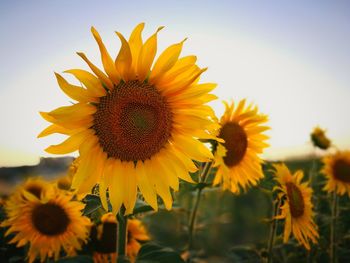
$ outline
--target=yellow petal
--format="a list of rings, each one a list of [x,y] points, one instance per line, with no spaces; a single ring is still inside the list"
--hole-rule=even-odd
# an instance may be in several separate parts
[[[142,38],[141,34],[144,28],[145,23],[139,23],[141,24],[137,25],[131,34],[129,40],[129,45],[132,56],[131,74],[132,74],[131,78],[133,79],[136,78],[136,74],[137,66],[138,59],[142,45]]]
[[[175,135],[177,136],[173,136],[174,146],[186,154],[192,159],[203,162],[207,162],[214,158],[213,157],[213,156],[209,149],[196,139],[180,135]]]
[[[181,42],[170,46],[160,55],[155,64],[152,70],[150,77],[150,83],[156,83],[157,78],[162,75],[174,66],[178,59],[180,55],[182,48],[183,44],[186,39]]]
[[[81,184],[77,193],[79,194],[82,193],[87,193],[91,192],[92,188],[100,181],[100,178],[102,174],[104,166],[107,156],[107,154],[102,151],[99,147],[100,146],[95,146],[95,147],[92,152],[92,153],[94,157],[93,162],[95,163],[94,168],[90,170],[88,175],[85,179]]]
[[[158,168],[156,163],[151,159],[152,160],[146,160],[144,163],[145,173],[147,177],[151,179],[151,180],[154,184],[156,188],[157,193],[159,194],[162,199],[167,210],[170,210],[172,206],[172,198],[168,185],[165,184],[163,179],[163,175]]]
[[[123,80],[125,81],[129,80],[130,76],[130,69],[132,61],[132,57],[130,48],[128,43],[122,34],[118,32],[116,32],[121,41],[121,48],[119,53],[116,59],[115,64],[116,68],[120,75]]]
[[[87,63],[90,68],[94,73],[109,89],[113,89],[114,86],[112,81],[99,69],[92,63],[90,61],[86,56],[84,53],[78,52],[76,53]]]
[[[94,96],[99,97],[104,96],[106,95],[106,91],[103,87],[100,80],[92,74],[89,72],[84,70],[78,69],[70,69],[72,70],[67,70],[64,72],[72,74],[74,76],[86,87],[88,92]]]
[[[107,212],[108,210],[108,206],[106,194],[107,194],[107,185],[104,179],[102,179],[99,183],[99,193],[101,201],[101,203],[103,207]]]
[[[112,165],[108,168],[106,176],[109,176],[108,180],[110,180],[109,190],[110,200],[112,205],[112,209],[113,213],[117,213],[119,210],[124,200],[124,196],[126,195],[126,190],[127,192],[125,178],[123,172],[124,170],[122,162],[120,160],[116,160],[112,159]]]
[[[70,120],[81,119],[89,115],[90,115],[94,114],[97,110],[97,108],[90,104],[78,103],[70,106],[66,106],[60,107],[50,112],[48,114],[57,120],[62,120],[62,121],[66,119]]]
[[[73,177],[72,182],[71,188],[74,189],[79,190],[80,187],[83,182],[90,176],[94,176],[96,174],[91,173],[95,168],[95,164],[94,160],[95,156],[93,155],[95,154],[92,150],[86,155],[81,157],[80,163],[76,172]]]
[[[82,87],[73,85],[68,83],[62,76],[57,73],[55,73],[56,78],[61,90],[71,98],[77,101],[82,102],[96,102],[99,100],[98,99],[90,95],[88,91]]]
[[[83,143],[86,138],[91,133],[88,129],[73,135],[60,144],[56,145],[52,145],[48,147],[45,151],[52,154],[65,154],[73,152],[77,150],[78,150],[79,146]]]
[[[150,71],[157,49],[157,33],[164,27],[159,27],[156,32],[156,33],[151,36],[144,44],[141,49],[140,54],[138,59],[137,70],[138,79],[142,81],[147,77]]]
[[[158,82],[159,82],[161,86],[164,85],[166,85],[166,83],[172,82],[175,78],[186,72],[191,68],[193,67],[196,62],[197,58],[196,56],[185,56],[187,57],[180,58],[171,69],[164,74],[164,76],[161,76]]]
[[[125,177],[125,182],[126,188],[125,187],[126,194],[124,195],[125,201],[124,199],[124,204],[126,209],[125,214],[131,214],[133,211],[135,205],[137,193],[137,181],[134,164],[133,162],[127,162],[124,166],[124,172],[123,176]]]
[[[139,161],[137,164],[136,171],[137,169],[137,175],[136,173],[138,185],[140,191],[144,197],[146,202],[156,211],[158,210],[158,206],[156,192],[154,186],[151,181],[149,177],[146,175],[143,162]]]
[[[76,133],[82,130],[80,129],[75,130],[67,129],[65,128],[55,124],[52,124],[42,131],[37,137],[38,138],[44,137],[55,133],[58,133],[66,135],[71,135]],[[85,129],[84,127],[83,129]]]
[[[155,159],[154,162],[158,162],[158,166],[160,170],[160,171],[163,175],[164,181],[166,181],[168,185],[176,191],[178,191],[179,187],[179,183],[178,176],[176,173],[176,168],[175,170],[173,166],[166,154],[165,155],[163,150],[157,154],[157,155],[153,157]]]
[[[105,71],[110,78],[116,85],[119,83],[120,79],[120,77],[115,67],[115,64],[113,60],[109,54],[99,34],[94,27],[91,27],[91,31],[95,39],[98,44],[100,50],[102,63],[105,70]]]

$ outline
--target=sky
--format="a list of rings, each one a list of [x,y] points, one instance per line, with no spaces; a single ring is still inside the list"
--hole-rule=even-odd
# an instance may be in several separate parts
[[[50,156],[43,151],[48,145],[59,143],[64,137],[57,135],[37,140],[36,135],[49,124],[39,117],[38,111],[49,111],[57,107],[69,104],[69,100],[58,87],[53,73],[73,68],[88,68],[75,52],[83,50],[97,65],[101,65],[97,46],[89,30],[92,25],[97,28],[111,54],[117,54],[121,44],[113,31],[118,31],[128,36],[135,25],[145,21],[144,39],[154,32],[158,26],[165,26],[158,37],[160,50],[187,37],[182,55],[197,54],[199,66],[209,68],[202,76],[202,81],[215,82],[219,85],[214,92],[220,99],[211,104],[219,117],[223,111],[222,99],[238,101],[243,98],[258,105],[261,112],[269,115],[269,142],[271,146],[263,155],[268,159],[282,159],[313,151],[309,141],[310,131],[317,125],[327,129],[327,133],[340,149],[350,149],[349,101],[350,97],[350,1],[344,1],[157,1],[22,1],[0,1],[0,124],[0,166],[10,166],[35,164],[41,156]]]

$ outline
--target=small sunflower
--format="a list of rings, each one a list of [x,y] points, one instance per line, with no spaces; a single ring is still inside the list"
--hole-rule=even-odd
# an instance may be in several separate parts
[[[225,141],[223,144],[219,143],[216,150],[215,159],[215,164],[218,168],[214,181],[214,185],[222,183],[223,189],[227,189],[235,193],[239,193],[241,187],[245,190],[252,185],[256,185],[259,179],[263,178],[263,174],[261,165],[262,161],[258,155],[262,153],[263,149],[269,145],[263,141],[269,138],[262,133],[270,128],[266,126],[261,125],[268,120],[267,116],[259,113],[257,108],[252,105],[246,106],[245,100],[241,100],[235,108],[233,101],[230,105],[224,101],[226,108],[225,112],[220,121],[221,128],[218,137]]]
[[[127,231],[127,254],[131,261],[131,262],[135,262],[136,257],[141,247],[141,246],[140,242],[144,242],[150,240],[150,238],[144,226],[140,220],[136,219],[130,219],[128,220]]]
[[[101,218],[101,224],[94,226],[91,232],[91,238],[94,244],[94,250],[95,250],[93,255],[94,263],[109,263],[116,262],[117,252],[116,254],[117,234],[117,221],[115,216],[111,213],[105,213]]]
[[[179,57],[184,41],[169,46],[154,63],[157,47],[157,35],[161,27],[143,43],[141,35],[145,24],[141,23],[135,27],[128,41],[121,33],[115,32],[121,41],[121,48],[115,61],[110,56],[98,32],[93,27],[91,30],[100,50],[104,72],[99,69],[82,53],[77,53],[88,65],[94,74],[78,68],[66,71],[79,80],[83,86],[71,85],[61,75],[56,74],[59,86],[67,95],[78,102],[72,105],[61,107],[50,112],[41,112],[42,117],[53,124],[40,133],[38,138],[54,133],[61,133],[70,137],[62,143],[48,147],[46,151],[53,154],[65,154],[80,150],[80,164],[72,182],[72,188],[81,193],[86,193],[98,182],[103,205],[107,207],[106,194],[107,188],[114,213],[124,204],[127,214],[132,212],[135,204],[138,188],[146,200],[156,211],[157,205],[157,194],[161,197],[167,209],[171,209],[172,201],[170,189],[178,190],[179,178],[193,183],[189,173],[198,170],[192,160],[205,162],[213,158],[210,151],[199,139],[213,139],[212,131],[217,127],[214,121],[215,115],[212,108],[205,104],[217,97],[209,92],[217,86],[212,83],[198,84],[200,76],[206,69],[200,69],[196,64],[196,56]]]
[[[80,162],[80,158],[78,157],[71,163],[68,169],[68,173],[65,175],[57,179],[56,183],[58,188],[64,190],[70,190],[72,182],[74,176],[77,171]]]
[[[94,263],[106,263],[115,262],[117,257],[116,250],[117,226],[116,216],[111,213],[107,213],[101,217],[101,224],[97,226],[96,231],[92,238],[95,244]],[[127,222],[127,234],[126,253],[132,263],[135,262],[138,253],[141,247],[140,242],[144,242],[150,240],[150,238],[144,226],[140,220],[136,219],[129,219]]]
[[[311,202],[312,189],[309,187],[307,182],[302,183],[303,173],[301,170],[297,171],[293,176],[285,164],[275,164],[274,167],[276,171],[275,175],[280,187],[276,187],[282,192],[282,197],[284,201],[283,205],[280,208],[282,213],[275,219],[285,219],[284,234],[283,242],[288,242],[291,233],[291,231],[299,243],[303,245],[306,249],[310,250],[310,241],[315,244],[319,236],[317,229],[317,226],[313,220],[314,213],[313,212],[313,206]]]
[[[330,139],[326,136],[326,132],[325,130],[320,128],[321,127],[315,127],[310,136],[311,136],[311,140],[315,146],[319,148],[324,150],[328,149],[331,145],[331,143]]]
[[[332,192],[336,191],[340,195],[344,195],[346,192],[350,197],[350,151],[340,151],[333,155],[327,156],[323,159],[324,167],[321,173],[325,174],[328,180],[324,188],[324,190],[328,192]]]
[[[20,193],[25,196],[25,201],[18,203],[6,202],[6,211],[11,211],[11,214],[7,213],[8,219],[2,222],[1,226],[8,227],[5,235],[14,234],[14,236],[10,243],[17,243],[18,247],[23,246],[29,243],[28,259],[31,263],[39,256],[42,263],[48,258],[53,257],[56,261],[60,254],[62,248],[68,256],[74,255],[76,250],[81,249],[82,244],[87,241],[90,224],[90,220],[86,217],[82,216],[81,211],[85,206],[81,203],[76,201],[72,201],[72,195],[52,187],[50,190],[42,193],[40,197],[24,190]]]

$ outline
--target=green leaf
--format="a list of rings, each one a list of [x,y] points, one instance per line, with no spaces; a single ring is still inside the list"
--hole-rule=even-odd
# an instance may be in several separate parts
[[[142,246],[138,254],[136,261],[138,263],[152,263],[183,263],[185,262],[177,252],[170,248],[160,246],[160,245],[150,242],[148,242]]]
[[[149,205],[143,201],[138,199],[137,199],[134,210],[133,211],[133,215],[140,214],[138,213],[143,213],[151,211],[153,211],[153,208]]]
[[[230,249],[229,256],[232,260],[233,258],[233,262],[241,262],[239,263],[248,262],[262,262],[262,260],[258,252],[252,248],[247,246],[237,246]]]
[[[85,202],[86,204],[86,205],[84,209],[83,214],[86,216],[90,215],[94,212],[98,210],[98,209],[102,207],[101,201],[99,196],[90,194],[83,199],[84,204]]]

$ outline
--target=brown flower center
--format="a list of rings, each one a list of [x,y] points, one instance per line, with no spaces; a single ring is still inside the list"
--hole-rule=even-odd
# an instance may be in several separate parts
[[[223,125],[219,133],[219,137],[225,140],[224,145],[227,151],[226,155],[223,159],[225,164],[229,167],[235,166],[237,164],[242,160],[245,155],[247,149],[248,143],[246,132],[244,130],[238,123],[234,122],[228,122]]]
[[[96,248],[95,246],[96,251],[103,254],[107,254],[114,253],[116,252],[117,234],[117,224],[112,222],[105,222],[101,225],[103,226],[102,231],[101,237],[100,238],[96,240]]]
[[[37,185],[29,185],[26,189],[26,191],[32,194],[38,198],[40,198],[41,197],[42,187],[41,187]]]
[[[346,160],[342,159],[337,159],[333,165],[333,171],[334,177],[338,180],[346,183],[350,183],[350,162]]]
[[[108,156],[125,161],[145,160],[150,158],[160,150],[166,143],[171,136],[172,122],[172,114],[168,105],[164,97],[157,91],[155,87],[143,82],[135,81],[122,82],[117,86],[107,95],[101,98],[100,102],[97,107],[97,111],[94,115],[94,123],[93,127],[99,140],[101,146]]]
[[[37,206],[33,209],[32,216],[32,222],[34,226],[38,231],[44,235],[51,236],[59,235],[65,232],[70,222],[70,220],[65,210],[60,206],[56,204],[50,203],[42,204]]]
[[[299,188],[294,183],[290,182],[288,183],[286,183],[287,193],[290,209],[290,210],[292,217],[296,218],[302,216],[304,213],[305,205],[303,197],[301,192]]]

